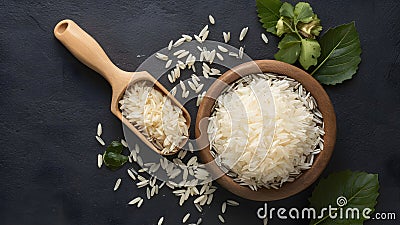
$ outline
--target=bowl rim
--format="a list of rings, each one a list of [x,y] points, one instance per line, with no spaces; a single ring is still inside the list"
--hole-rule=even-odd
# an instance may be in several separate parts
[[[292,182],[285,182],[280,189],[273,189],[261,188],[256,191],[252,191],[249,187],[239,185],[231,178],[225,174],[216,180],[220,185],[229,191],[243,198],[256,201],[272,201],[287,198],[296,194],[304,190],[316,181],[326,167],[333,153],[336,137],[336,118],[333,106],[326,92],[319,82],[306,72],[292,65],[282,62],[274,60],[256,60],[241,64],[229,70],[219,77],[210,87],[207,91],[199,107],[196,119],[195,131],[196,141],[199,146],[205,146],[199,150],[199,156],[203,163],[208,163],[213,161],[207,135],[201,135],[200,128],[200,121],[204,121],[202,126],[208,126],[208,120],[202,119],[210,116],[215,102],[215,97],[221,93],[226,85],[231,83],[247,75],[261,72],[266,73],[268,72],[286,76],[292,78],[301,83],[304,88],[311,93],[317,102],[318,108],[323,116],[325,134],[323,138],[324,142],[324,148],[315,158],[312,167],[302,173],[302,175]],[[221,171],[214,162],[208,167],[211,173],[215,174]]]

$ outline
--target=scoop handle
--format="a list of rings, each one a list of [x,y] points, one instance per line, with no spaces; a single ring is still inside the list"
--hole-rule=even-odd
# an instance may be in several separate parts
[[[118,79],[117,75],[123,71],[113,64],[102,48],[97,41],[81,28],[73,21],[69,19],[66,19],[61,21],[55,26],[54,30],[54,34],[57,39],[80,61],[87,66],[100,74],[112,85]]]

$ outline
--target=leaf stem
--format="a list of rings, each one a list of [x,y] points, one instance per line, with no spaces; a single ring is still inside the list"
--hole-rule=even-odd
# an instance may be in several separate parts
[[[362,191],[363,191],[363,188],[366,188],[364,187],[368,185],[366,184],[364,185],[354,194],[348,199],[348,203],[346,205],[350,204],[351,201]],[[313,225],[317,225],[326,220],[330,216],[329,214],[327,215],[321,219],[314,223],[313,224]],[[339,206],[335,211],[334,209],[334,213],[335,213],[341,209],[345,207],[343,206]]]
[[[282,20],[285,25],[291,30],[291,32],[295,33],[300,39],[303,39],[299,33],[298,32],[296,26],[295,27],[294,31],[293,29],[290,25],[290,23],[289,25],[286,21]]]
[[[349,29],[342,38],[331,51],[325,59],[309,74],[312,76],[313,76],[313,75],[327,60],[338,47],[346,37],[350,31],[350,29]]]

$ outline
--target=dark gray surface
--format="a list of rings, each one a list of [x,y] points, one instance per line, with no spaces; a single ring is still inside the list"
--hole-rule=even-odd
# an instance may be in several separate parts
[[[207,22],[207,14],[213,14],[217,21],[209,38],[222,41],[222,31],[230,31],[235,38],[243,26],[249,26],[250,30],[245,42],[247,54],[256,59],[271,59],[276,51],[277,38],[270,36],[270,44],[265,46],[259,37],[263,30],[256,15],[255,2],[250,0],[232,1],[142,1],[79,2],[33,1],[0,1],[0,120],[1,126],[0,137],[2,149],[0,159],[0,224],[155,224],[160,216],[166,215],[165,224],[178,224],[187,211],[193,212],[190,222],[198,219],[199,214],[191,206],[177,207],[178,199],[163,189],[160,195],[149,201],[139,210],[126,204],[132,198],[138,194],[143,195],[143,190],[136,190],[123,169],[115,172],[96,168],[96,155],[103,150],[94,139],[97,122],[102,122],[104,127],[104,138],[107,142],[123,136],[120,122],[109,112],[110,88],[103,78],[80,63],[53,37],[52,29],[60,19],[71,18],[93,35],[101,44],[114,62],[123,69],[134,71],[146,57],[136,58],[138,54],[148,56],[167,45],[169,40],[178,38],[180,33],[197,34]],[[343,84],[326,88],[337,112],[338,130],[337,143],[333,157],[323,176],[335,171],[350,169],[378,173],[381,186],[377,211],[396,211],[400,217],[400,152],[399,148],[400,126],[399,118],[400,104],[400,48],[400,5],[397,0],[356,0],[352,1],[336,0],[317,1],[311,0],[311,4],[322,20],[325,32],[329,27],[355,20],[363,48],[362,61],[357,76]],[[229,208],[225,216],[228,224],[261,224],[254,213],[263,203],[240,200],[241,206],[237,208]],[[228,198],[240,199],[219,188],[212,208],[206,207],[203,217],[204,224],[216,224],[221,202]],[[299,194],[286,200],[272,202],[269,206],[302,207],[308,204],[307,200],[314,186]],[[124,178],[121,187],[115,194],[112,189],[118,176]],[[274,221],[269,224],[307,224],[307,221]],[[395,221],[369,221],[365,224],[399,224]],[[231,43],[237,45],[237,39]]]

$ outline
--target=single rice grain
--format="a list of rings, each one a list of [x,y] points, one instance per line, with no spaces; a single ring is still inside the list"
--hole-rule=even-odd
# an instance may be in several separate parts
[[[102,154],[98,154],[97,159],[97,164],[98,168],[102,168],[101,167],[103,163],[103,158]]]
[[[166,69],[170,67],[172,63],[172,60],[168,60],[165,65],[165,67]]]
[[[120,186],[122,180],[120,179],[122,178],[118,178],[114,186],[113,190],[116,191]]]
[[[220,215],[218,215],[219,220],[223,223],[225,223],[225,219]]]
[[[100,123],[98,123],[97,130],[97,136],[99,136],[99,138],[102,134],[102,124]]]
[[[262,40],[263,40],[267,45],[269,41],[267,37],[263,32],[261,35]]]
[[[105,146],[105,141],[104,143],[103,139],[98,136],[95,136],[96,140],[103,146]]]
[[[249,28],[247,27],[246,27],[242,29],[240,33],[239,40],[240,41],[242,41],[245,37],[247,33]]]
[[[164,220],[164,217],[161,217],[158,221],[157,225],[162,225]]]
[[[188,213],[183,217],[182,222],[182,223],[186,223],[190,216],[190,213]]]
[[[140,197],[136,197],[136,198],[132,200],[127,204],[132,205],[133,205],[139,202],[142,198]]]
[[[209,15],[209,19],[210,23],[214,25],[215,24],[215,20],[213,16],[211,15]]]

